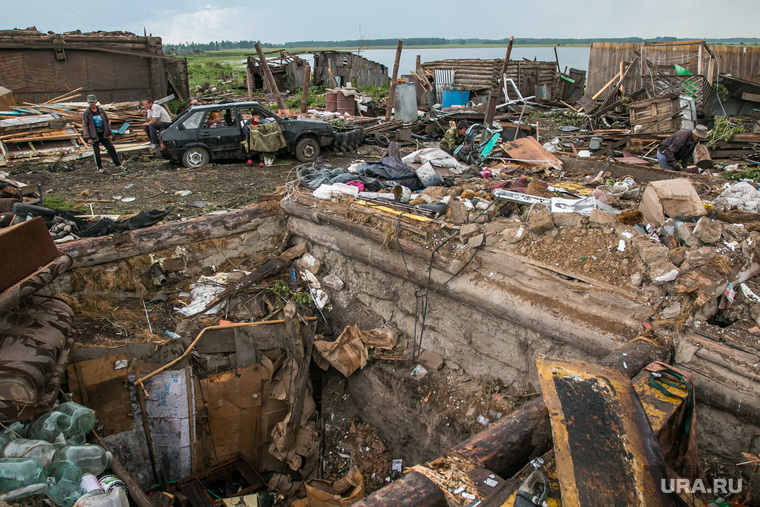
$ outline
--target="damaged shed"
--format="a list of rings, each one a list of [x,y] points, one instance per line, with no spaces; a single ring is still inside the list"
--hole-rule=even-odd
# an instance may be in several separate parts
[[[93,32],[41,33],[33,27],[21,30],[17,29],[0,31],[0,84],[14,93],[16,102],[42,103],[58,96],[64,91],[82,88],[97,95],[101,102],[134,101],[148,96],[163,97],[170,93],[169,88],[182,100],[188,100],[189,92],[186,60],[163,55],[161,37],[139,36],[126,32]]]
[[[422,63],[422,68],[436,83],[436,91],[441,86],[452,86],[459,89],[469,91],[476,95],[486,95],[499,90],[501,74],[504,63],[501,59],[482,60],[478,59],[449,59]],[[520,61],[509,61],[506,70],[507,81],[511,79],[523,97],[534,96],[550,100],[561,100],[565,95],[565,87],[558,71],[556,62],[522,60]],[[585,76],[584,72],[573,69],[573,73],[581,83]],[[514,97],[514,90],[510,87],[507,92]]]

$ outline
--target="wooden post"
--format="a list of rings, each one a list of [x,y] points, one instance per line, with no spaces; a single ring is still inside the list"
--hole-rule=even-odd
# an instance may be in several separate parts
[[[514,36],[511,36],[509,41],[505,58],[502,65],[501,72],[498,78],[498,82],[500,82],[501,86],[499,92],[499,96],[506,98],[506,96],[503,91],[506,85],[506,81],[505,77],[509,63],[510,58],[514,40]]]
[[[561,73],[561,69],[558,57],[558,54],[556,46],[554,46],[553,51],[554,49],[555,58],[557,69],[558,72]]]
[[[311,75],[311,69],[309,64],[306,64],[304,72],[304,75],[302,87],[302,96],[300,108],[301,113],[305,113],[307,111],[308,101],[308,94],[310,85]]]
[[[253,98],[253,74],[251,71],[251,60],[248,56],[246,67],[246,76],[248,96],[248,100],[251,101]]]
[[[259,60],[260,66],[263,72],[269,88],[274,95],[280,110],[286,109],[284,102],[280,94],[262,50],[260,44],[256,41],[255,46]]]
[[[625,89],[623,79],[624,81],[626,73],[625,70],[625,62],[621,60],[620,65],[620,74],[621,78],[620,85],[620,89],[621,97],[625,97]]]
[[[402,50],[403,41],[400,38],[398,41],[392,77],[389,93],[388,104],[386,110],[385,121],[390,120],[391,114],[393,107],[394,98],[396,86],[397,81],[400,58]]]

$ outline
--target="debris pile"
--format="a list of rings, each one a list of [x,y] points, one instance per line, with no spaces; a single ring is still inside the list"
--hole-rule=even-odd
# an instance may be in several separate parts
[[[80,90],[41,104],[26,104],[22,107],[15,107],[8,111],[0,111],[0,167],[15,162],[52,163],[72,160],[90,155],[92,150],[82,137],[82,114],[88,107],[87,102],[70,102],[81,94]],[[148,138],[142,128],[146,118],[136,102],[119,102],[99,105],[108,113],[114,135],[113,142],[118,151],[142,150]]]

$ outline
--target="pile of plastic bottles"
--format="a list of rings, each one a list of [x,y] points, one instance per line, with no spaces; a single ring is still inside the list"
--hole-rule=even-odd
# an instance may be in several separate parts
[[[0,432],[0,494],[6,494],[8,499],[16,500],[42,491],[54,502],[61,507],[128,507],[128,502],[123,484],[109,475],[99,480],[96,476],[103,474],[111,465],[113,455],[101,447],[85,443],[87,435],[92,431],[96,420],[93,410],[73,402],[65,402],[27,425],[17,422],[3,428]]]

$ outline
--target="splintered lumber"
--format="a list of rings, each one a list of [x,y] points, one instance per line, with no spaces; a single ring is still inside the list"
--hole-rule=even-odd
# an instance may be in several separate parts
[[[399,64],[402,50],[403,41],[399,38],[397,45],[396,53],[393,72],[390,87],[388,100],[388,104],[386,110],[385,119],[390,120],[391,115],[393,107],[394,98],[398,75]]]
[[[308,102],[308,95],[311,78],[311,68],[309,64],[306,64],[304,72],[304,77],[302,85],[302,97],[300,107],[301,114],[307,112]]]
[[[543,454],[551,448],[549,415],[543,397],[539,396],[481,432],[450,450],[448,454],[457,454],[492,472],[500,477],[511,477],[521,469],[533,456]],[[437,500],[440,490],[431,488],[429,484],[413,474],[406,474],[396,481],[373,493],[353,506],[360,507],[387,505],[447,505]],[[629,378],[633,378],[645,366],[654,361],[667,361],[672,351],[648,339],[634,339],[602,359],[599,364],[616,369]],[[415,498],[415,503],[406,503],[407,498]]]
[[[619,71],[613,78],[609,81],[597,92],[593,95],[591,99],[595,100],[610,86],[619,78],[620,78],[621,74]]]
[[[259,64],[266,80],[271,93],[273,93],[277,101],[278,107],[281,110],[286,109],[284,102],[280,94],[275,81],[273,77],[267,61],[264,56],[263,51],[259,43],[256,41],[255,46],[259,60]]]
[[[197,313],[204,313],[217,304],[222,301],[229,298],[261,280],[275,274],[279,273],[284,266],[288,263],[278,257],[270,260],[250,274],[244,277],[239,281],[230,287],[221,292],[206,305],[205,308]]]

